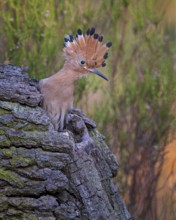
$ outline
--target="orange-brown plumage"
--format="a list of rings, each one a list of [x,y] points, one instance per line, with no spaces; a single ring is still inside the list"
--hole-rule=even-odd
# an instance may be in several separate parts
[[[107,51],[112,44],[111,43],[103,44],[103,37],[95,33],[95,28],[90,28],[92,29],[88,29],[86,36],[83,35],[81,30],[79,28],[77,32],[76,38],[72,38],[74,37],[68,34],[65,38],[65,44],[63,50],[66,61],[63,67],[60,71],[48,78],[40,80],[39,86],[43,97],[43,108],[47,111],[50,118],[56,130],[63,130],[66,117],[68,110],[72,109],[75,83],[80,77],[84,76],[89,73],[94,73],[98,75],[107,80],[107,78],[100,72],[96,68],[101,66],[105,66],[105,61],[108,57]]]

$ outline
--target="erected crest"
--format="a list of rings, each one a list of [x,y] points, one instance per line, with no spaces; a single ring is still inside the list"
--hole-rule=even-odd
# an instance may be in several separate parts
[[[95,33],[95,28],[91,28],[89,29],[88,29],[85,35],[85,37],[83,34],[81,30],[82,29],[78,29],[75,39],[72,35],[67,35],[65,38],[64,49],[63,49],[66,59],[70,59],[74,57],[74,56],[81,55],[86,59],[81,62],[86,62],[87,66],[90,68],[97,68],[101,66],[103,67],[106,66],[105,60],[108,58],[108,52],[107,54],[108,49],[112,46],[112,42],[104,43],[103,42],[103,36],[98,35],[100,34]]]

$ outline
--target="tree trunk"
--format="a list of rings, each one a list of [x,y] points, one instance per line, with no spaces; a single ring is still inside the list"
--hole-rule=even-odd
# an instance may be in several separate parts
[[[15,219],[20,220],[68,220],[72,219],[79,220],[129,220],[130,216],[112,180],[116,175],[118,166],[116,159],[105,143],[103,137],[96,129],[96,124],[88,118],[79,110],[75,109],[68,114],[69,123],[66,130],[62,132],[55,131],[45,111],[39,105],[42,98],[40,93],[37,89],[35,80],[30,80],[27,73],[22,73],[28,70],[25,68],[8,65],[0,65],[0,219],[5,220]]]

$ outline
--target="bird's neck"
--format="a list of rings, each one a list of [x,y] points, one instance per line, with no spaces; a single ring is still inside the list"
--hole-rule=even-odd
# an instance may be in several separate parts
[[[80,73],[78,71],[74,70],[72,65],[71,64],[66,62],[62,68],[59,72],[66,76],[67,78],[67,79],[73,82],[77,81],[80,77]]]
[[[71,68],[70,66],[65,64],[60,71],[48,78],[49,82],[51,80],[57,82],[57,83],[69,86],[74,86],[75,82],[79,79],[79,73]]]

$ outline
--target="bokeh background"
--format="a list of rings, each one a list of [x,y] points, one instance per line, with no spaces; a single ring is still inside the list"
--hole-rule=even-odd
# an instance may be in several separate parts
[[[110,50],[107,67],[102,69],[103,73],[109,78],[109,82],[104,81],[100,78],[93,75],[79,81],[75,93],[75,105],[80,108],[90,117],[96,121],[98,128],[106,137],[106,141],[119,160],[119,173],[116,181],[120,192],[123,197],[132,216],[137,220],[176,220],[176,143],[175,139],[176,125],[176,0],[99,0],[93,1],[83,0],[0,0],[0,63],[11,64],[30,67],[30,77],[40,79],[52,75],[60,69],[64,62],[62,51],[65,34],[76,34],[78,27],[86,31],[88,27],[96,27],[97,32],[105,35],[105,41],[112,41],[113,46]]]

